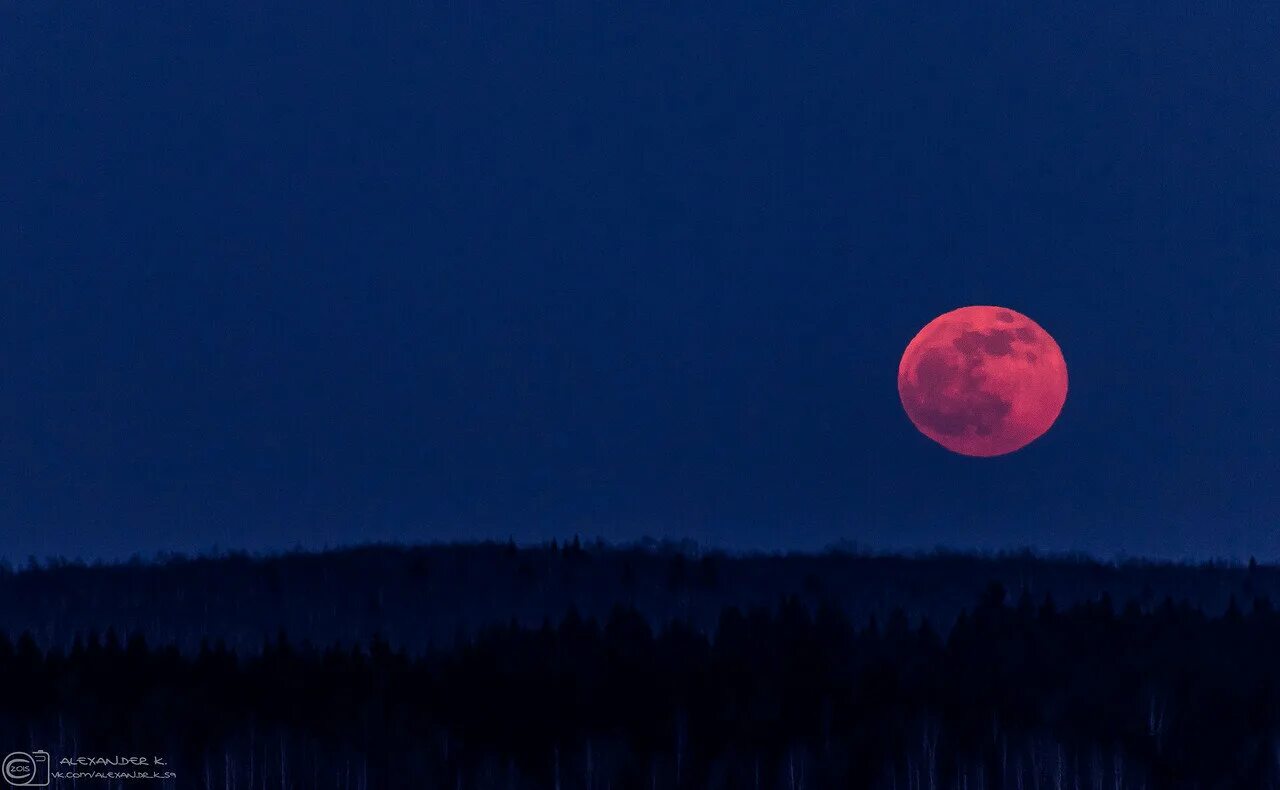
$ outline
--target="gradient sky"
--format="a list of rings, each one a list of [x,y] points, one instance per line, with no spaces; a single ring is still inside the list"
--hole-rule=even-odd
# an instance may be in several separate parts
[[[1280,13],[1274,3],[863,3],[333,2],[142,2],[11,3],[0,8],[0,554],[112,557],[139,551],[320,546],[370,540],[675,536],[731,548],[815,548],[845,539],[876,547],[1034,548],[1134,555],[1280,558],[1277,267],[1280,263]],[[987,461],[950,455],[913,430],[897,401],[896,364],[912,334],[937,314],[970,303],[1005,305],[1030,315],[1057,338],[1070,365],[1071,389],[1059,424],[1027,450]]]

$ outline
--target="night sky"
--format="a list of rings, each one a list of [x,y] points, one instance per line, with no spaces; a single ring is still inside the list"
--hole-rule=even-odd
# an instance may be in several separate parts
[[[814,549],[845,540],[876,548],[1014,548],[1170,557],[1280,557],[1277,267],[1280,263],[1280,19],[1275,3],[863,3],[333,2],[144,2],[8,2],[0,10],[0,554],[113,557],[167,550],[316,548],[362,541],[674,537],[731,549]],[[1032,316],[1062,345],[1072,380],[1056,427],[1024,450],[990,460],[951,455],[917,432],[903,413],[895,383],[904,346],[933,316],[965,304],[1000,304]]]

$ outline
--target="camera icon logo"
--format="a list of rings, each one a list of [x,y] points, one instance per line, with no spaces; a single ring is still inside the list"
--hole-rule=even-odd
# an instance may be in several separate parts
[[[0,766],[0,774],[9,785],[27,787],[47,787],[50,783],[50,758],[48,753],[41,749],[31,753],[23,752],[13,752],[6,756]]]

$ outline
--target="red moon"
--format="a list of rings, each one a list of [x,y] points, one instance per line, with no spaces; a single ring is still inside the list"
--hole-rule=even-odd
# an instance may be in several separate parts
[[[927,324],[909,343],[899,364],[898,387],[902,405],[913,424],[925,435],[953,452],[969,456],[990,457],[1017,451],[1046,432],[1056,420],[1065,402],[1068,381],[1065,361],[1058,343],[1036,322],[1014,310],[992,306],[968,306],[945,313]]]

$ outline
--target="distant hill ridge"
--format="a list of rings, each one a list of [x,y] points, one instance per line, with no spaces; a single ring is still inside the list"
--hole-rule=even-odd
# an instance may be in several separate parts
[[[1061,606],[1108,595],[1118,604],[1158,605],[1167,598],[1218,613],[1234,598],[1242,604],[1260,597],[1280,602],[1280,566],[1215,562],[1196,564],[1142,561],[1104,562],[1082,556],[1038,556],[1028,551],[983,556],[945,551],[915,555],[882,554],[839,548],[820,553],[736,554],[702,550],[690,543],[648,541],[631,545],[585,544],[576,539],[518,548],[514,543],[379,545],[255,556],[240,552],[191,557],[172,555],[105,565],[52,560],[19,570],[0,569],[0,628],[12,634],[29,631],[45,645],[65,645],[90,631],[142,632],[152,642],[176,642],[188,649],[220,640],[237,651],[256,650],[283,630],[295,641],[358,643],[379,635],[394,645],[417,651],[490,626],[558,620],[571,608],[584,617],[605,618],[616,604],[633,605],[656,624],[681,619],[700,629],[711,629],[724,606],[769,607],[790,596],[813,606],[825,601],[839,605],[852,619],[883,618],[898,608],[943,630],[993,582],[1038,601],[1049,595]]]

